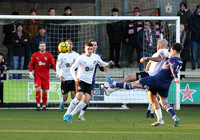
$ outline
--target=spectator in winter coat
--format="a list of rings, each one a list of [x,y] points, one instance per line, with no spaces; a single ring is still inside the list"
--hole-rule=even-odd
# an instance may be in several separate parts
[[[39,44],[42,40],[43,41],[46,43],[46,50],[51,53],[52,49],[51,51],[51,45],[49,36],[46,34],[46,30],[45,27],[40,27],[39,32],[39,34],[34,38],[33,45],[33,52],[35,52],[39,51]]]
[[[133,20],[131,20],[127,22],[125,32],[126,30],[125,37],[125,42],[128,43],[129,47],[129,61],[130,67],[133,67],[133,57],[134,49],[136,49],[137,53],[137,61],[139,64],[139,70],[142,71],[143,71],[144,67],[144,64],[139,62],[139,61],[143,56],[143,29],[144,25],[143,21]],[[140,10],[138,6],[136,6],[133,11],[133,16],[140,16]]]
[[[17,70],[22,70],[24,65],[24,62],[25,50],[28,45],[28,39],[26,35],[22,32],[23,28],[22,24],[20,22],[17,26],[17,32],[13,33],[12,36],[13,53],[13,69],[15,70],[19,69]],[[15,74],[13,74],[13,79],[20,79],[22,78],[22,74],[18,74],[18,76]]]
[[[110,48],[110,60],[113,60],[115,64],[115,67],[120,68],[122,67],[119,65],[120,51],[122,41],[124,37],[123,36],[123,26],[121,21],[117,21],[119,22],[115,22],[109,23],[107,25],[107,33],[109,38]],[[114,8],[110,11],[112,12],[112,16],[118,16],[119,10],[117,8]],[[113,65],[112,65],[109,67],[113,68]],[[115,57],[114,55],[115,52]]]
[[[200,4],[196,6],[196,10],[195,10],[193,15],[191,16],[189,24],[189,28],[191,31],[191,53],[192,61],[191,59],[192,64],[192,68],[193,70],[196,69],[196,51],[198,48],[198,68],[200,68]]]
[[[34,19],[35,18],[33,17],[33,19],[28,20],[26,20],[24,21],[23,32],[27,35],[28,39],[29,45],[30,46],[26,47],[25,54],[25,58],[24,69],[25,69],[29,68],[27,67],[30,60],[31,52],[33,53],[33,43],[34,37],[38,34],[41,23],[41,21],[39,20]],[[30,14],[32,16],[34,16],[36,15],[36,9],[32,8],[31,7]]]
[[[189,33],[189,30],[188,25],[190,20],[190,16],[192,15],[191,11],[187,8],[187,4],[185,2],[181,2],[180,5],[180,9],[178,13],[177,12],[177,16],[180,16],[180,23],[184,25],[184,28],[187,34]]]
[[[12,20],[8,22],[10,23],[3,26],[3,33],[5,33],[5,36],[3,41],[3,45],[4,45],[6,46],[8,50],[7,51],[7,61],[8,67],[11,67],[12,65],[12,33],[16,31],[16,26],[18,22],[17,20]],[[15,11],[10,14],[12,15],[19,15],[19,13]]]
[[[184,29],[184,25],[182,23],[180,26],[180,43],[183,47],[183,49],[181,53],[181,58],[183,62],[183,64],[181,70],[181,71],[185,71],[186,67],[186,64],[189,59],[190,61],[190,44],[189,46],[190,40],[188,35]],[[180,79],[184,80],[185,79],[185,75],[180,75]]]

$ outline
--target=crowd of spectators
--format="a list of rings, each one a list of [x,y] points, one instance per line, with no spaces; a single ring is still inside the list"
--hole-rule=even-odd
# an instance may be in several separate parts
[[[81,28],[77,20],[63,20],[65,21],[58,20],[38,20],[34,19],[34,15],[37,15],[36,9],[32,8],[30,10],[30,15],[32,15],[33,19],[25,20],[22,24],[18,20],[14,20],[9,24],[3,26],[3,33],[5,33],[5,37],[3,43],[8,49],[7,55],[8,69],[17,69],[21,70],[23,69],[27,69],[30,61],[30,57],[33,53],[38,51],[38,45],[40,41],[46,42],[47,47],[47,51],[53,54],[54,58],[57,59],[57,45],[58,43],[67,39],[71,39],[74,43],[74,51],[78,51],[79,42],[79,38],[78,33]],[[140,71],[144,71],[144,64],[139,62],[140,58],[147,56],[151,56],[155,52],[156,48],[156,42],[161,38],[166,38],[169,42],[169,35],[168,30],[167,23],[162,21],[155,21],[154,24],[149,21],[130,20],[125,22],[126,23],[120,21],[107,24],[107,34],[109,39],[110,51],[109,56],[111,60],[115,61],[115,68],[121,68],[120,63],[120,50],[122,43],[126,43],[128,51],[127,52],[129,67],[133,67],[134,57],[134,49],[137,53],[137,63]],[[182,71],[185,71],[186,66],[186,62],[191,60],[191,67],[194,71],[197,67],[200,68],[200,4],[196,6],[196,9],[193,14],[187,7],[187,5],[185,2],[181,2],[179,6],[180,10],[177,14],[180,18],[181,27],[180,31],[181,35],[181,43],[184,47],[181,57],[184,63]],[[68,6],[64,8],[64,16],[72,16],[72,8]],[[133,10],[133,16],[141,16],[141,10],[137,5]],[[49,8],[48,13],[49,16],[56,16],[56,8]],[[118,16],[119,11],[116,7],[111,10],[112,16]],[[13,77],[15,79],[21,79],[21,74],[18,75],[14,74]],[[196,54],[198,54],[198,66],[196,66]],[[15,11],[10,14],[15,15],[20,15]],[[148,50],[144,54],[144,49]]]

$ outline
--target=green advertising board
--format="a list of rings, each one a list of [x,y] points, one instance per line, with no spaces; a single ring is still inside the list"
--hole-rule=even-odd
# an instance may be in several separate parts
[[[9,103],[13,102],[17,103],[26,102],[24,103],[31,102],[35,102],[35,95],[36,91],[35,86],[33,81],[4,81],[4,85],[3,94],[4,103]],[[60,102],[60,100],[62,96],[60,88],[60,82],[50,82],[50,88],[48,91],[48,102]],[[70,99],[70,98],[71,97],[67,98]],[[67,101],[68,102],[71,100]]]
[[[35,94],[36,90],[33,81],[12,81],[8,80],[10,81],[4,81],[3,96],[3,102],[6,103],[20,103],[35,102]],[[200,83],[198,82],[181,82],[180,87],[180,103],[189,104],[199,104],[200,102],[200,86],[198,86]],[[54,81],[50,82],[50,88],[48,92],[48,102],[51,103],[56,102],[54,103],[59,103],[62,97],[60,86],[60,82],[52,82]],[[100,88],[100,83],[97,82],[95,85],[95,93],[92,98],[91,101],[105,102],[105,101],[108,97],[105,97],[104,94]],[[168,99],[169,103],[173,103],[173,105],[176,101],[176,87],[175,83],[172,83],[170,87]],[[68,94],[69,96],[67,101],[69,104],[70,100],[70,94]],[[112,99],[111,95],[108,99]],[[114,97],[113,99],[113,103],[115,101]],[[123,96],[123,92],[122,95],[120,96]]]
[[[199,104],[200,102],[200,82],[181,82],[180,85],[180,103],[187,104]],[[171,103],[175,103],[175,90],[176,84],[174,83],[172,83],[170,87],[169,96],[169,102]]]

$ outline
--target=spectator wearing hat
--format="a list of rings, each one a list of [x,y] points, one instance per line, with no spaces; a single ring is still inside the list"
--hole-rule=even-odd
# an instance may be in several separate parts
[[[33,18],[34,19],[26,20],[24,21],[23,32],[27,35],[28,39],[29,45],[26,49],[25,52],[25,56],[24,69],[27,69],[28,68],[29,60],[30,62],[30,57],[31,51],[33,54],[33,43],[34,37],[38,34],[40,25],[41,25],[41,21],[39,20],[37,20]],[[32,8],[30,10],[30,15],[35,16],[36,14],[36,9]]]
[[[139,70],[142,71],[143,71],[144,67],[144,64],[139,62],[140,58],[144,57],[143,56],[143,33],[144,23],[143,21],[135,20],[129,20],[131,21],[127,21],[125,32],[125,42],[128,43],[129,47],[129,61],[130,67],[133,67],[133,57],[134,49],[136,49],[137,53],[137,63],[139,63]],[[140,10],[138,6],[136,6],[133,11],[133,16],[140,16]]]
[[[122,41],[124,37],[123,36],[123,26],[121,21],[117,21],[119,22],[115,22],[109,23],[107,25],[107,33],[109,38],[110,50],[110,60],[113,60],[115,64],[115,67],[120,68],[122,67],[119,65],[120,51]],[[118,16],[119,12],[120,11],[116,8],[114,8],[110,11],[112,12],[112,16]],[[113,64],[112,66],[109,67],[113,68]],[[115,52],[115,56],[114,54]]]
[[[187,8],[187,4],[185,2],[181,2],[180,5],[180,9],[178,13],[177,12],[177,16],[180,16],[180,23],[184,25],[186,33],[189,34],[189,30],[188,26],[190,18],[191,14],[192,15],[191,11]]]
[[[200,4],[196,6],[196,9],[192,15],[191,15],[189,24],[189,28],[191,31],[191,55],[192,69],[195,70],[196,68],[196,52],[198,48],[198,68],[200,68]]]
[[[12,66],[12,34],[15,30],[16,32],[16,26],[18,22],[17,20],[12,20],[11,19],[10,24],[3,25],[3,33],[5,33],[5,36],[3,42],[3,46],[4,44],[7,48],[7,64],[10,69]],[[18,15],[20,14],[16,11],[14,11],[10,14],[13,15]]]
[[[35,38],[34,37],[33,46],[33,53],[39,51],[39,43],[42,41],[46,43],[46,50],[51,53],[51,45],[49,36],[46,34],[46,30],[45,27],[41,26],[43,27],[40,27],[39,32],[38,36],[37,34]]]
[[[18,23],[17,26],[17,31],[12,34],[12,38],[13,52],[13,69],[16,70],[22,70],[24,65],[25,49],[28,45],[28,39],[26,35],[22,32],[23,30],[23,25],[20,23]],[[18,74],[18,76],[15,74],[13,74],[13,79],[20,79],[22,78],[22,74]]]

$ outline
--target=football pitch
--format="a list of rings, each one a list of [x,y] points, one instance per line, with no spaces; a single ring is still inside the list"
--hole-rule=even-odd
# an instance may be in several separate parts
[[[182,109],[179,111],[175,111],[180,119],[180,127],[174,129],[171,117],[163,109],[163,117],[166,125],[159,127],[152,127],[151,124],[156,120],[154,119],[145,117],[146,109],[140,108],[133,109],[125,110],[88,110],[85,114],[86,121],[82,121],[78,120],[78,113],[73,118],[72,124],[68,124],[67,122],[63,121],[63,116],[65,112],[61,112],[57,110],[40,111],[21,109],[22,110],[10,109],[0,109],[0,139],[3,140],[81,140],[79,139],[88,140],[118,140],[149,139],[147,140],[156,139],[165,139],[170,140],[175,139],[186,140],[190,139],[191,140],[200,140],[200,109]]]

